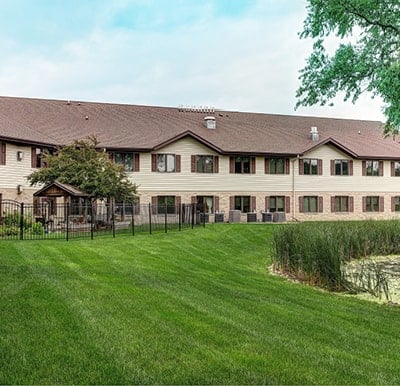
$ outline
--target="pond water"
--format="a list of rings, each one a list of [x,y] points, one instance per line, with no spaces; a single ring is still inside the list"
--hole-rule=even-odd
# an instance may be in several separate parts
[[[345,265],[345,272],[349,274],[348,278],[350,279],[354,273],[370,269],[371,272],[375,272],[378,270],[384,277],[387,283],[388,287],[389,300],[392,304],[396,304],[400,305],[400,256],[375,256],[367,258],[351,261]],[[383,293],[380,298],[364,292],[353,296],[375,301],[386,303],[388,300]]]

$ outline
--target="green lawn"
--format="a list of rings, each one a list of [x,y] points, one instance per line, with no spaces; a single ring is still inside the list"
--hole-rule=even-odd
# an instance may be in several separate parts
[[[0,384],[262,384],[400,384],[400,309],[328,293],[271,275],[268,271],[271,236],[274,226],[269,224],[239,225],[211,224],[204,228],[161,234],[73,241],[0,241]]]

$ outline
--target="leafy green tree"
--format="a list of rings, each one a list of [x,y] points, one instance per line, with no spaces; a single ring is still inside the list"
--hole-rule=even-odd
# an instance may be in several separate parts
[[[307,8],[308,12],[300,38],[314,38],[313,51],[307,61],[306,65],[300,72],[301,85],[297,91],[297,106],[309,106],[317,104],[324,105],[340,92],[344,92],[344,100],[352,99],[353,104],[364,91],[370,92],[374,96],[380,96],[384,102],[383,110],[387,119],[385,127],[385,133],[397,133],[400,127],[400,0],[308,0]],[[341,39],[349,38],[349,42],[341,43],[333,55],[328,54],[326,48],[326,38],[334,34]]]
[[[128,180],[128,178],[123,166],[114,164],[109,158],[108,154],[98,149],[99,141],[93,136],[82,140],[76,140],[71,144],[59,148],[55,154],[45,154],[44,159],[45,167],[38,170],[29,175],[27,178],[32,187],[38,184],[49,184],[56,181],[74,186],[84,192],[88,193],[90,197],[93,201],[97,199],[113,199],[119,202],[131,202],[135,200],[137,186]]]

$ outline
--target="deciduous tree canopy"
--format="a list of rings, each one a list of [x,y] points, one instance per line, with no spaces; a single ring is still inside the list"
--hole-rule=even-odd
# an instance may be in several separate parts
[[[130,182],[123,167],[115,164],[110,160],[108,154],[97,149],[99,143],[95,137],[90,137],[83,140],[76,140],[72,144],[59,148],[55,154],[46,154],[44,160],[46,167],[40,169],[27,176],[28,180],[32,186],[39,184],[48,184],[56,181],[69,184],[89,194],[91,200],[100,199],[114,199],[118,201],[128,201],[132,202],[135,198],[136,190],[136,185]]]
[[[323,105],[327,103],[341,91],[345,93],[345,100],[356,101],[362,92],[366,91],[371,92],[373,96],[380,96],[385,103],[383,110],[387,118],[385,129],[386,134],[392,132],[397,133],[400,126],[400,0],[308,0],[308,13],[300,38],[314,38],[313,51],[300,75],[301,85],[297,91],[297,107],[301,105],[308,106],[318,104]],[[341,43],[334,54],[330,56],[326,49],[326,38],[331,35],[335,35],[341,39],[349,38],[349,42]]]

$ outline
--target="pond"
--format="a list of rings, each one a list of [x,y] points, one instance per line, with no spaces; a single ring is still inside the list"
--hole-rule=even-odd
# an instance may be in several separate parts
[[[369,281],[369,285],[375,286],[379,281],[387,286],[388,300],[385,295],[385,291],[376,291],[380,292],[380,296],[375,296],[367,292],[362,292],[355,295],[355,296],[373,301],[384,302],[390,301],[391,303],[400,305],[400,256],[374,256],[372,257],[357,260],[353,260],[344,266],[344,270],[346,278],[355,284],[360,284],[360,281]],[[359,278],[363,276],[362,280]]]

